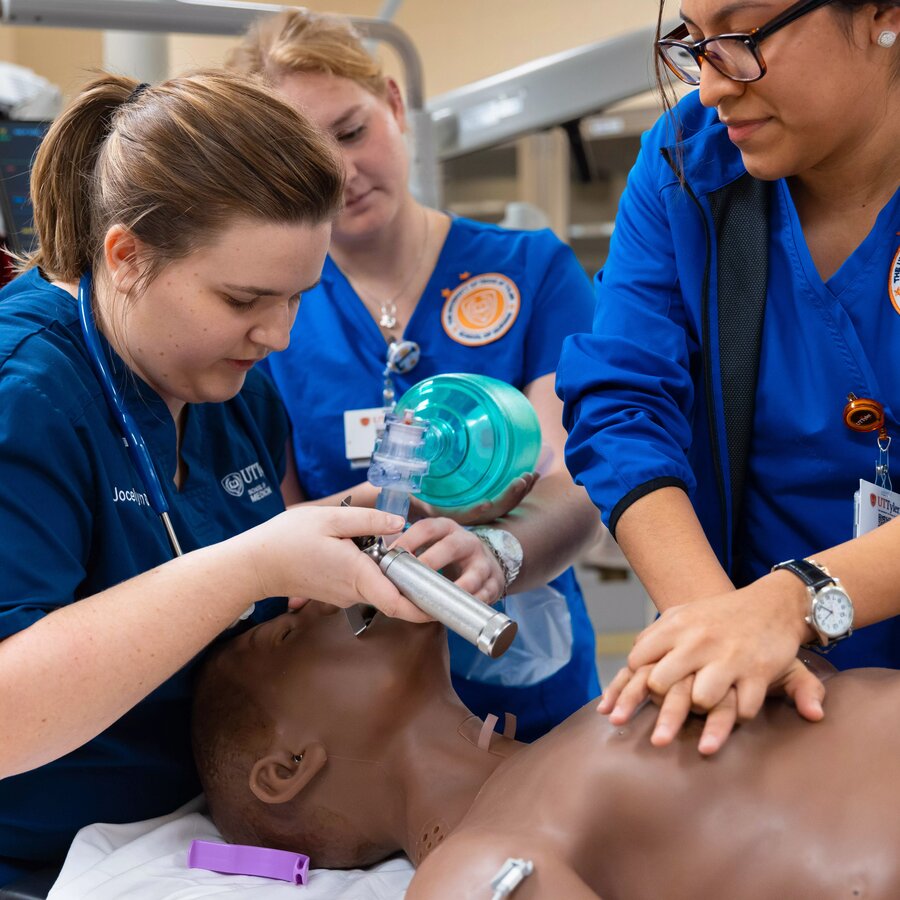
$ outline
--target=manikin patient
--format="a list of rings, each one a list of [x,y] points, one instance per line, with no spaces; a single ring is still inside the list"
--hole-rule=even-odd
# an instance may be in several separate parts
[[[513,900],[592,898],[730,900],[769,898],[900,898],[900,672],[861,669],[831,677],[824,721],[807,723],[785,702],[774,698],[711,759],[696,751],[700,721],[692,722],[670,747],[652,748],[653,710],[638,713],[627,726],[613,726],[589,704],[533,745],[486,732],[451,690],[443,629],[378,616],[361,638],[353,637],[342,610],[311,602],[300,611],[265,623],[232,641],[212,657],[199,678],[195,704],[195,752],[213,819],[228,841],[306,852],[316,867],[364,867],[402,849],[418,868],[406,898],[492,898],[491,881],[509,857],[531,859],[535,869],[512,894]]]

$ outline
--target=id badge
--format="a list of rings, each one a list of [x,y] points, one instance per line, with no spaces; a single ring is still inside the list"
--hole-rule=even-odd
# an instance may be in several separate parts
[[[351,468],[364,468],[369,466],[376,441],[383,433],[385,411],[383,407],[349,410],[344,412],[345,457],[349,460]]]
[[[859,489],[854,495],[855,514],[854,537],[859,537],[890,521],[900,514],[900,494],[892,490],[861,479],[859,485]]]

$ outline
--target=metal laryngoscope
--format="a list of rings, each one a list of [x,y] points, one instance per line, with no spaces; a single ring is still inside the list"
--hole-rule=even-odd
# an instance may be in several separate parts
[[[377,563],[385,575],[403,595],[419,608],[474,645],[487,656],[497,658],[508,649],[517,631],[517,624],[503,613],[483,603],[419,560],[406,550],[386,547],[380,536],[354,539],[358,546]],[[374,616],[374,608],[357,605],[345,611],[357,637],[367,628]]]
[[[518,625],[504,613],[481,602],[405,550],[387,547],[380,537],[372,536],[354,539],[361,550],[369,555],[404,596],[429,615],[474,645],[491,659],[501,656],[510,645],[517,631]],[[408,413],[402,416],[386,415],[385,434],[376,447],[369,471],[369,481],[381,489],[377,504],[379,509],[406,516],[410,492],[415,492],[428,468],[428,463],[423,454],[427,424]],[[360,604],[345,610],[354,635],[360,636],[370,624],[375,614],[373,607]]]

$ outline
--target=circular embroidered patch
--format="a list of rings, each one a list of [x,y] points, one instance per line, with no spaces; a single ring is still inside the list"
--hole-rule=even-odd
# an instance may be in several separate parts
[[[896,312],[900,313],[900,247],[897,252],[890,267],[888,287],[890,299],[894,307]]]
[[[488,344],[497,340],[507,333],[517,318],[521,304],[520,295],[516,284],[506,276],[498,273],[485,273],[468,279],[448,295],[442,310],[442,326],[449,337],[461,344],[471,346]]]

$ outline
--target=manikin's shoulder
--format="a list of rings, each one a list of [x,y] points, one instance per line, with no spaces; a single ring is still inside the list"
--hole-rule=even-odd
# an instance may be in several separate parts
[[[530,871],[512,894],[518,900],[597,900],[599,895],[581,879],[552,840],[537,840],[531,835],[514,831],[505,834],[463,827],[431,853],[419,867],[406,894],[406,900],[441,900],[451,897],[455,900],[481,900],[492,895],[492,883],[512,859],[527,862]]]

